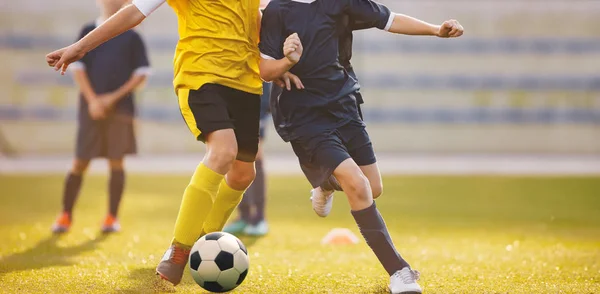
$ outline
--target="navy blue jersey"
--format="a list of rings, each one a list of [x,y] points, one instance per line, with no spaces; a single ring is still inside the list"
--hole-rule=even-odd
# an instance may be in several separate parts
[[[346,50],[340,50],[341,37],[348,33],[348,18],[358,23],[363,24],[363,28],[372,27],[383,29],[389,28],[392,19],[390,11],[384,6],[369,0],[272,0],[263,13],[260,48],[262,57],[269,59],[283,59],[283,43],[288,36],[297,32],[304,48],[301,60],[289,70],[301,79],[306,89],[301,90],[284,91],[280,98],[271,104],[276,128],[284,140],[288,140],[321,130],[331,129],[344,124],[351,120],[359,119],[356,107],[356,92],[360,89],[357,81],[349,74],[340,58],[340,54]],[[351,56],[351,49],[347,59],[348,63]]]
[[[351,63],[352,54],[353,50],[353,32],[357,30],[361,30],[371,28],[376,26],[376,23],[370,22],[360,21],[356,21],[352,19],[346,15],[343,19],[342,31],[340,35],[339,42],[339,59],[340,63],[346,70],[351,77],[358,83],[358,79]],[[356,97],[358,104],[363,104],[364,102],[362,95],[358,94]]]
[[[122,86],[135,74],[147,74],[149,69],[149,61],[146,52],[145,46],[139,34],[132,30],[130,30],[104,43],[88,53],[79,61],[72,65],[73,68],[84,68],[94,91],[98,95],[111,92],[116,90]],[[135,110],[133,93],[129,93],[126,97],[121,98],[115,105],[115,112],[123,114],[134,115]],[[89,116],[87,101],[80,94],[80,116]],[[93,23],[84,26],[80,33],[79,40],[96,28],[97,24]]]

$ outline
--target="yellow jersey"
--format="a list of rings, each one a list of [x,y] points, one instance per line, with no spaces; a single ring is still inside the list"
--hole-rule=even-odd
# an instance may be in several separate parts
[[[174,60],[174,85],[176,92],[180,89],[197,89],[207,83],[213,83],[254,94],[262,94],[262,81],[259,74],[259,51],[258,47],[259,29],[259,8],[260,0],[167,0],[168,4],[172,7],[178,18],[179,41],[176,48]]]

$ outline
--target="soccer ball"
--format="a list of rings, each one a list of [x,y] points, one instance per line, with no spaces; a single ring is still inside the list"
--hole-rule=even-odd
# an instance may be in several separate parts
[[[206,235],[201,238],[195,243],[190,252],[189,263],[191,274],[196,283],[207,291],[220,293],[232,290],[241,284],[244,280],[248,272],[249,264],[249,260],[246,248],[238,238],[230,234],[223,232],[215,232]]]

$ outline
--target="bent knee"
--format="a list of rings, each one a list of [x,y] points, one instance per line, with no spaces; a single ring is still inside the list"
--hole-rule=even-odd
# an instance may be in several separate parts
[[[235,165],[227,174],[227,183],[232,189],[239,190],[244,190],[249,187],[254,180],[256,174],[255,170],[253,166],[248,166],[240,167]]]
[[[226,146],[228,147],[217,148],[213,148],[209,151],[207,155],[207,159],[212,163],[210,164],[216,165],[220,169],[224,168],[227,170],[229,169],[235,160],[238,152],[237,146]]]
[[[355,200],[360,201],[367,201],[371,199],[371,188],[368,180],[365,175],[360,174],[351,177],[346,183],[344,189],[347,195]]]
[[[373,197],[375,199],[379,198],[383,193],[383,185],[380,183],[376,184],[371,184],[371,188]]]

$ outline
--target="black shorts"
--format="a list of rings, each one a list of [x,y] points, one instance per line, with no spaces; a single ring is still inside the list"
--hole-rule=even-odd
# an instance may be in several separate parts
[[[135,154],[137,149],[133,121],[133,116],[124,114],[114,113],[102,120],[93,120],[86,114],[80,115],[76,143],[76,155],[77,159],[90,160],[94,158],[120,159],[124,158],[126,154]]]
[[[253,94],[216,84],[204,84],[200,89],[194,90],[182,89],[178,91],[178,95],[180,110],[183,117],[190,130],[197,140],[205,142],[207,134],[218,130],[229,129],[234,130],[238,146],[238,152],[237,159],[241,161],[250,162],[255,161],[258,148],[260,113],[260,95]]]
[[[372,144],[365,127],[362,123],[353,121],[343,126],[332,132],[320,134],[309,138],[302,138],[291,141],[292,147],[299,160],[302,170],[309,181],[314,188],[321,186],[332,174],[335,169],[346,159],[351,158],[360,166],[370,165],[375,163],[376,159]]]

